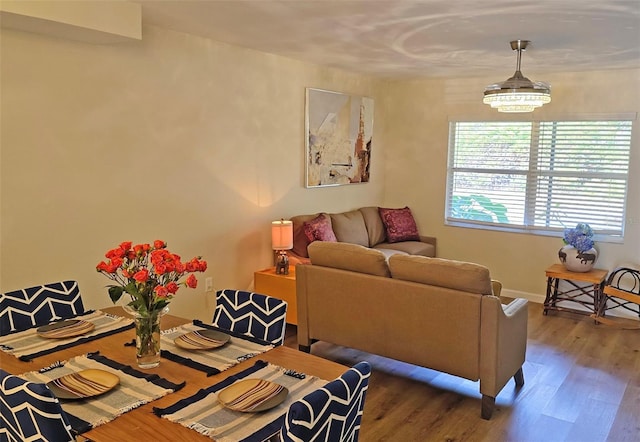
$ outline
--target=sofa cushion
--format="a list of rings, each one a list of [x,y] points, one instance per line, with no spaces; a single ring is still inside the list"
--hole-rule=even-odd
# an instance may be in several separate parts
[[[330,214],[332,227],[336,237],[339,242],[343,242],[361,245],[367,247],[369,246],[369,240],[365,223],[362,213],[358,210],[354,210],[349,212]]]
[[[419,241],[402,241],[404,242],[391,243],[383,242],[378,244],[373,248],[378,249],[387,249],[391,250],[400,251],[412,255],[419,255],[429,257],[435,257],[435,248],[433,244],[431,244]]]
[[[385,255],[379,251],[355,244],[336,242],[323,242],[317,241],[312,243],[308,246],[308,250],[312,265],[316,265],[385,277],[389,277],[390,274]]]
[[[294,242],[292,251],[295,254],[302,257],[307,258],[309,257],[307,250],[307,246],[308,246],[310,242],[305,233],[304,228],[304,223],[313,219],[319,215],[317,214],[310,215],[300,215],[292,217],[291,220],[293,223],[293,232]]]
[[[306,236],[310,243],[316,241],[323,241],[336,242],[337,239],[332,228],[331,218],[327,215],[322,213],[311,220],[303,223],[303,228]]]
[[[407,206],[403,208],[399,209],[379,208],[380,216],[385,227],[386,238],[389,243],[393,243],[403,241],[419,241],[420,239],[416,223],[410,210]]]
[[[378,247],[381,245],[379,245],[371,249],[373,249],[382,252],[385,256],[388,262],[389,257],[396,254],[402,254],[407,255],[409,254],[400,250],[396,250],[388,248]]]
[[[379,208],[374,206],[369,207],[364,207],[359,209],[363,216],[369,239],[369,247],[372,247],[386,240],[385,232],[385,228],[379,213]]]
[[[394,255],[389,258],[389,268],[393,278],[459,290],[467,292],[488,295],[493,294],[489,269],[479,264],[444,259],[407,255]]]

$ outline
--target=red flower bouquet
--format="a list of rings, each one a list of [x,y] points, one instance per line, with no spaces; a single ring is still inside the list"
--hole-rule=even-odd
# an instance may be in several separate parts
[[[118,284],[108,286],[109,295],[114,304],[121,298],[124,292],[130,294],[131,300],[124,308],[134,316],[136,331],[136,348],[138,365],[142,368],[154,368],[160,363],[160,317],[168,311],[168,304],[182,284],[192,289],[197,287],[197,279],[193,273],[206,271],[207,263],[198,256],[183,264],[179,256],[168,251],[164,241],[157,240],[152,244],[139,244],[132,247],[132,242],[122,242],[119,247],[108,251],[105,256],[109,261],[101,261],[95,269]],[[186,275],[185,280],[180,281]]]
[[[167,306],[182,284],[190,288],[197,288],[197,280],[193,272],[204,272],[207,268],[207,263],[197,256],[185,263],[181,262],[181,257],[168,251],[165,241],[157,240],[152,244],[138,244],[132,247],[132,242],[124,242],[118,247],[108,251],[105,256],[109,261],[101,261],[95,269],[118,284],[108,286],[109,295],[113,303],[117,302],[126,291],[132,298],[128,305],[131,309],[142,315],[161,310]],[[184,281],[179,280],[188,274]]]

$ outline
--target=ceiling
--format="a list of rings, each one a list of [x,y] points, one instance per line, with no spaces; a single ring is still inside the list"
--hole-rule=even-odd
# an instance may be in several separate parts
[[[509,41],[520,39],[533,41],[522,57],[522,73],[534,80],[545,73],[640,67],[640,1],[634,0],[286,0],[138,0],[142,5],[143,22],[240,46],[308,62],[376,76],[398,78],[427,77],[459,77],[497,75],[496,80],[506,79],[515,71],[516,55],[510,48]]]

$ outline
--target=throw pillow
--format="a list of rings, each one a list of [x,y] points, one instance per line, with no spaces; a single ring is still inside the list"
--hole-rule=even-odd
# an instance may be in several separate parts
[[[321,214],[313,219],[304,223],[303,228],[306,235],[310,242],[317,241],[337,242],[337,239],[332,229],[331,221],[325,214]]]
[[[390,243],[405,241],[419,241],[420,238],[415,221],[409,208],[405,207],[406,208],[399,209],[379,208],[380,215],[385,228],[387,240]]]

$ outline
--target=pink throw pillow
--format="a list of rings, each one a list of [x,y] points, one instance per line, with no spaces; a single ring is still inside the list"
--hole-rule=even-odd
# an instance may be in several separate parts
[[[305,234],[311,243],[312,242],[318,240],[320,241],[337,242],[337,239],[332,229],[330,219],[323,214],[321,214],[313,219],[304,223],[303,227]]]
[[[420,238],[415,221],[409,208],[405,207],[406,208],[399,209],[379,208],[379,212],[386,231],[387,242],[391,243],[405,241],[419,241]]]

